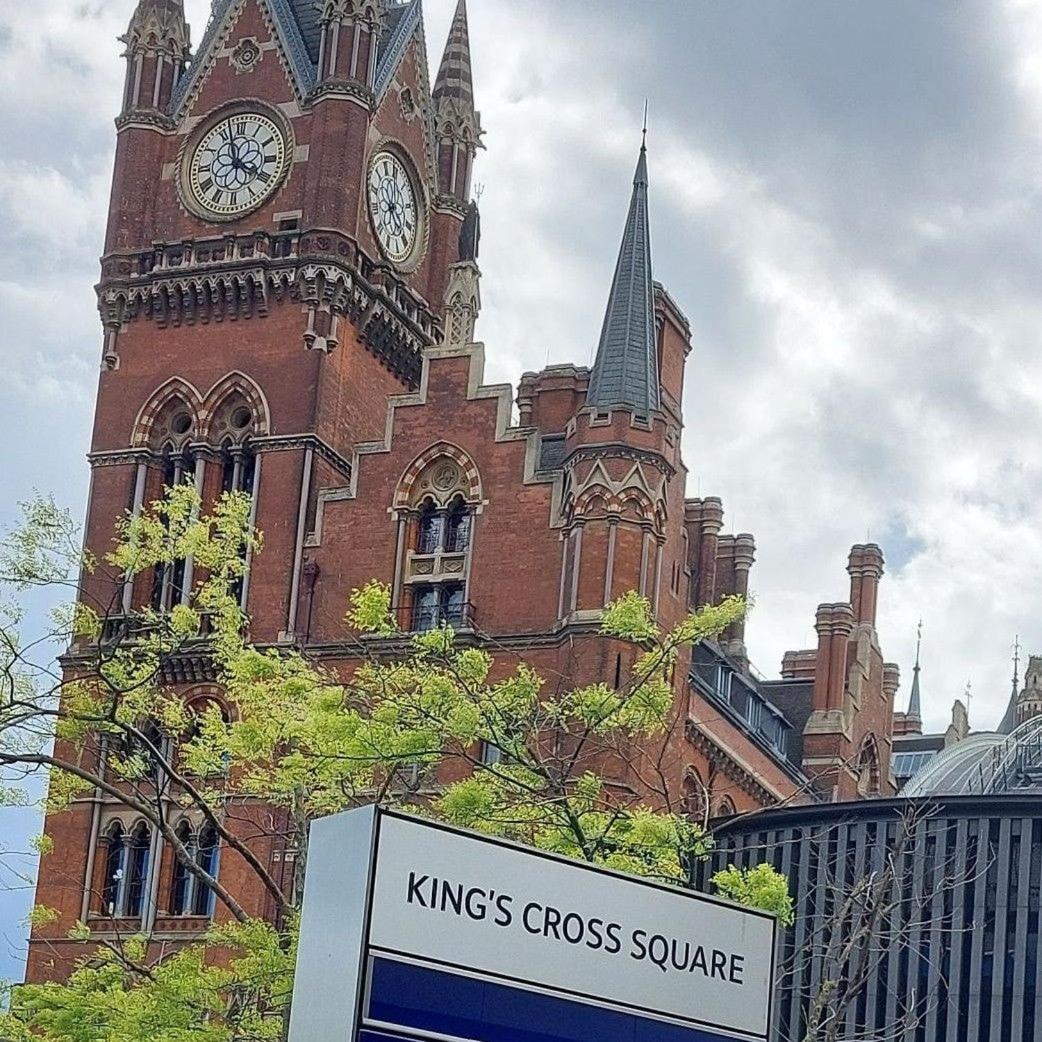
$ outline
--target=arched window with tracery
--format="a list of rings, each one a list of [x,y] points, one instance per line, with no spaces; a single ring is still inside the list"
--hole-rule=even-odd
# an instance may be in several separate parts
[[[480,503],[480,483],[475,466],[463,452],[450,446],[435,447],[417,459],[404,476],[396,495],[402,545],[401,568],[396,586],[400,593],[400,622],[407,630],[425,631],[447,624],[458,630],[474,625],[475,615],[468,596],[471,578],[471,561],[476,518]]]
[[[880,777],[880,769],[878,751],[874,737],[870,735],[865,738],[858,759],[858,791],[861,796],[867,797],[880,795],[881,790]]]
[[[149,898],[152,831],[147,823],[141,821],[128,832],[118,819],[110,825],[104,834],[103,845],[102,914],[111,918],[139,918],[143,916]]]
[[[153,484],[151,499],[160,498],[179,485],[196,486],[197,458],[192,443],[197,427],[195,415],[190,405],[182,396],[172,396],[158,412],[151,428],[150,442],[158,454],[157,476]],[[150,605],[156,610],[168,610],[187,598],[188,562],[182,557],[169,563],[161,562],[154,569]]]
[[[708,815],[709,801],[707,788],[695,767],[689,766],[685,772],[682,783],[681,802],[681,808],[683,815],[696,824],[704,823]]]
[[[175,830],[175,836],[184,849],[184,853],[175,854],[172,873],[170,911],[173,916],[180,916],[191,914],[195,877],[185,860],[194,861],[196,855],[195,836],[189,821],[182,821]]]
[[[161,499],[167,489],[186,484],[194,485],[205,511],[212,509],[211,495],[237,491],[254,500],[260,478],[261,459],[256,450],[256,439],[270,431],[270,415],[266,399],[258,386],[246,375],[236,372],[223,377],[205,396],[181,378],[164,384],[143,407],[136,422],[132,443],[142,456],[128,497],[132,513],[139,516],[146,504]],[[124,614],[144,603],[161,612],[191,601],[194,565],[191,557],[155,566],[150,587],[145,583],[138,587],[128,577],[123,596]],[[244,548],[244,574],[234,590],[244,608],[248,592],[249,555]],[[216,478],[212,468],[220,468]]]
[[[108,916],[116,918],[122,905],[122,897],[125,885],[126,863],[126,838],[122,823],[117,820],[108,828],[103,841],[104,853],[104,875],[102,885],[102,913]]]
[[[714,817],[721,818],[733,816],[736,812],[736,806],[733,799],[729,796],[724,795],[718,800],[713,815]]]
[[[180,856],[175,856],[172,874],[170,910],[172,916],[186,916],[213,917],[216,905],[215,894],[210,886],[193,870],[193,866],[214,879],[219,875],[219,838],[216,830],[209,822],[197,830],[186,820],[177,825],[176,834],[183,850]]]

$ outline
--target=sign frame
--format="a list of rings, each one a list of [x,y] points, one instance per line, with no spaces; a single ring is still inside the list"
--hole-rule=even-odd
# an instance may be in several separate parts
[[[369,960],[373,958],[387,959],[594,1006],[699,1031],[722,1033],[720,1037],[748,1042],[765,1042],[774,1024],[780,923],[772,914],[671,885],[389,809],[372,804],[312,823],[289,1042],[355,1042],[366,1023]],[[566,988],[559,984],[507,975],[488,968],[441,960],[429,954],[408,952],[371,941],[383,822],[390,820],[464,839],[613,880],[747,916],[770,921],[770,945],[765,1018],[763,1032],[635,1004],[627,1000]]]

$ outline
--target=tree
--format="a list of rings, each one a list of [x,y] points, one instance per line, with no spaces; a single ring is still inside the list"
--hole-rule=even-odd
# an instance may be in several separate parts
[[[316,817],[375,800],[625,871],[682,883],[712,842],[703,822],[685,816],[665,772],[670,741],[678,721],[671,678],[682,649],[725,628],[745,611],[736,598],[688,617],[673,632],[660,633],[645,599],[629,593],[604,611],[603,632],[636,648],[634,669],[620,685],[548,686],[524,660],[507,669],[482,648],[462,644],[448,626],[406,640],[396,632],[387,588],[375,582],[353,592],[345,621],[359,654],[351,675],[335,675],[299,651],[251,645],[237,594],[249,558],[261,549],[244,495],[227,494],[204,516],[194,491],[182,485],[137,517],[122,519],[113,549],[101,562],[81,553],[70,516],[44,499],[27,505],[26,522],[0,546],[0,583],[7,607],[0,623],[0,764],[7,774],[6,800],[23,798],[16,775],[47,775],[49,820],[91,792],[121,801],[147,822],[185,874],[214,895],[220,923],[204,939],[160,961],[147,933],[127,938],[95,937],[83,922],[71,929],[84,954],[67,983],[24,986],[16,991],[0,1032],[5,1038],[95,1042],[198,1038],[210,1042],[282,1037],[291,989],[295,914],[306,862],[307,826]],[[70,643],[62,675],[33,658],[41,643],[25,643],[18,598],[31,588],[69,587],[78,570],[90,576],[93,594],[56,616],[52,635]],[[256,881],[274,909],[270,922],[259,922],[175,827],[170,807],[195,814]],[[125,585],[140,574],[172,569],[190,558],[197,578],[186,603],[173,608],[125,610]],[[189,653],[202,658],[223,692],[224,705],[189,708],[168,676],[172,662]],[[783,879],[768,870],[747,878],[741,899],[787,918],[792,914]],[[284,887],[267,869],[255,846],[273,835],[296,856],[296,886]],[[43,937],[68,928],[51,909],[37,907],[32,922]]]

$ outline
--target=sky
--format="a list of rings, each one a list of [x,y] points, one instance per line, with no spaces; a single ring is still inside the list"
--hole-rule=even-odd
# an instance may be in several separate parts
[[[852,543],[877,541],[887,557],[878,624],[883,653],[911,677],[917,620],[923,619],[922,685],[927,726],[944,728],[953,702],[972,682],[971,723],[982,730],[996,725],[1010,692],[1012,642],[1042,653],[1042,333],[1042,5],[1024,0],[873,0],[639,0],[469,0],[475,87],[487,134],[476,172],[483,212],[481,337],[492,383],[553,362],[592,362],[627,205],[645,98],[650,108],[649,156],[654,272],[688,315],[694,332],[685,393],[685,452],[693,494],[723,497],[728,531],[754,532],[758,549],[750,584],[757,600],[746,632],[754,666],[775,677],[784,650],[813,646],[815,606],[847,598],[846,556]],[[116,37],[126,28],[134,0],[35,0],[0,5],[0,134],[0,526],[15,519],[17,501],[39,488],[81,514],[86,501],[87,449],[102,340],[94,299],[123,72]],[[26,892],[0,897],[0,976],[17,972]],[[426,0],[428,45],[435,61],[444,42],[454,0]],[[25,818],[0,809],[0,843],[24,848]],[[196,41],[205,25],[210,0],[185,0]]]

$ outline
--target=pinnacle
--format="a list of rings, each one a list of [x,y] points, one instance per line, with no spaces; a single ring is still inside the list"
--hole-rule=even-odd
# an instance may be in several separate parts
[[[453,99],[468,110],[473,110],[473,87],[466,0],[458,0],[448,39],[433,91],[434,100]]]
[[[596,358],[587,395],[588,405],[599,410],[607,410],[615,407],[629,409],[638,415],[647,415],[660,407],[659,377],[655,341],[654,288],[652,273],[648,205],[647,145],[642,144],[633,181],[633,192]]]

